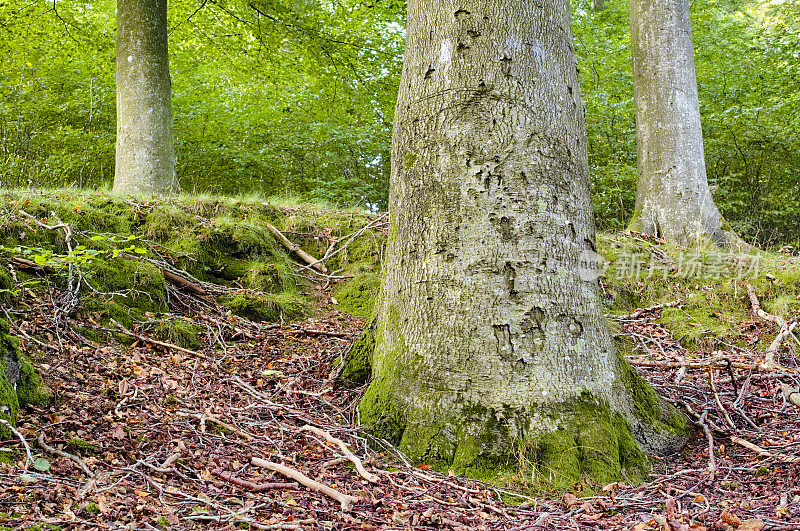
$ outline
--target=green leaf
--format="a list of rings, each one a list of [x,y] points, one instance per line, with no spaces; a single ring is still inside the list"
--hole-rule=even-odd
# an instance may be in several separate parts
[[[137,248],[134,248],[134,252],[137,254],[147,254],[147,249],[139,247],[135,247]]]
[[[43,458],[37,458],[34,462],[34,467],[37,471],[44,472],[49,471],[51,467],[51,463],[47,459]]]

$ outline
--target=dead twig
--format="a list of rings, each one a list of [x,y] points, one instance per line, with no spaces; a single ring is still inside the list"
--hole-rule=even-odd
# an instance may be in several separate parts
[[[341,440],[333,436],[328,432],[316,427],[308,425],[305,425],[299,430],[313,433],[323,438],[329,442],[338,446],[347,459],[353,463],[360,476],[372,483],[379,483],[379,477],[366,470],[361,459],[351,452],[345,443]]]
[[[23,473],[27,473],[29,464],[34,464],[35,462],[33,458],[32,453],[28,444],[23,435],[9,422],[4,419],[0,418],[0,423],[8,427],[13,434],[19,438],[23,445],[26,451],[27,458],[24,467]]]
[[[709,427],[705,422],[708,412],[706,409],[697,421],[702,427],[706,435],[708,442],[708,468],[711,478],[714,478],[717,468],[715,457],[714,442],[713,436]]]
[[[684,303],[682,299],[679,299],[674,301],[658,304],[645,308],[638,309],[632,313],[627,315],[618,315],[608,314],[607,317],[616,320],[634,320],[639,318],[646,313],[660,309],[678,306]]]
[[[256,492],[277,489],[299,489],[299,483],[295,482],[282,482],[260,483],[256,483],[238,478],[234,477],[231,473],[219,469],[215,469],[210,472],[214,475],[236,485]]]
[[[782,366],[776,361],[776,357],[781,346],[792,332],[796,325],[796,323],[789,324],[782,316],[770,314],[763,310],[760,305],[759,301],[752,285],[748,282],[746,286],[751,304],[753,314],[761,319],[778,325],[780,329],[778,334],[766,350],[764,357],[764,365],[769,369],[776,369],[789,372],[797,372]]]
[[[282,245],[291,251],[295,252],[297,255],[320,272],[327,274],[328,272],[327,268],[321,263],[309,254],[304,251],[297,245],[289,241],[284,234],[271,224],[267,223],[267,228],[279,241]]]
[[[727,411],[722,404],[718,394],[714,379],[713,373],[714,369],[709,366],[708,371],[709,385],[715,400],[715,402],[719,410],[727,424],[735,431],[737,430],[736,426],[731,419]],[[730,367],[730,361],[729,364]]]
[[[741,438],[734,436],[730,436],[731,441],[737,444],[755,452],[760,455],[767,457],[776,459],[783,462],[790,463],[800,463],[800,457],[779,453],[773,453],[763,448]]]
[[[251,463],[256,466],[277,472],[285,476],[295,480],[301,484],[315,491],[322,493],[339,502],[342,510],[347,512],[351,510],[353,505],[359,501],[359,498],[346,494],[340,492],[328,486],[314,480],[296,470],[277,463],[272,462],[256,457],[252,457]]]
[[[37,440],[38,445],[44,450],[50,453],[69,459],[81,467],[85,474],[90,477],[95,477],[95,473],[91,470],[81,458],[73,454],[68,453],[50,446],[45,443],[43,435],[40,434]]]
[[[205,430],[205,422],[211,422],[248,440],[253,440],[254,437],[231,425],[223,421],[211,416],[187,411],[179,411],[176,413],[180,416],[193,418],[200,420],[203,431]]]

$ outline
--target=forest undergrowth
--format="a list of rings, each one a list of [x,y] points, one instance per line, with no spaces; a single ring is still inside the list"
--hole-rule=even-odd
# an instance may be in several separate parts
[[[21,407],[14,432],[5,433],[0,451],[0,527],[11,529],[209,528],[276,529],[560,529],[719,530],[797,529],[800,518],[800,383],[794,327],[800,305],[800,268],[796,257],[767,253],[748,257],[690,252],[638,234],[600,234],[599,253],[608,259],[601,282],[609,317],[624,355],[664,398],[685,412],[696,430],[682,454],[653,461],[653,473],[646,484],[575,485],[571,492],[549,492],[526,461],[517,462],[519,473],[490,484],[439,474],[424,463],[409,463],[386,442],[375,439],[358,427],[357,404],[363,390],[335,385],[342,358],[362,329],[377,290],[386,216],[249,199],[187,198],[168,203],[123,201],[99,194],[38,193],[3,196],[4,307],[12,331],[52,392],[48,402]],[[288,476],[271,471],[281,464]]]

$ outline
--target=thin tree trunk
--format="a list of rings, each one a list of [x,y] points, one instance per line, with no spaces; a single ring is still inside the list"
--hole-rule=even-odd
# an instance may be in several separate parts
[[[144,194],[171,194],[177,191],[171,98],[171,82],[169,68],[167,37],[167,0],[117,0],[116,74],[117,118],[116,161],[114,191],[123,193]]]
[[[675,427],[665,428],[661,404],[649,390],[650,406],[632,399],[632,389],[649,389],[619,357],[600,306],[596,277],[580,267],[583,260],[594,255],[594,240],[584,122],[573,48],[568,0],[484,0],[477,5],[449,0],[432,2],[409,1],[407,43],[393,136],[390,202],[391,218],[385,278],[372,363],[374,379],[360,404],[361,420],[413,457],[476,476],[499,471],[520,450],[543,469],[559,468],[559,479],[576,480],[583,472],[604,482],[619,477],[621,468],[642,472],[644,457],[630,434],[635,430],[648,450],[665,450],[674,440],[668,431],[680,431],[681,416],[664,408]],[[651,411],[658,424],[635,413],[641,409]]]
[[[637,159],[638,175],[636,205],[631,227],[642,232],[662,237],[679,245],[695,245],[709,241],[725,247],[741,245],[741,240],[731,232],[714,203],[707,181],[691,31],[689,0],[630,0],[631,36],[637,131]]]

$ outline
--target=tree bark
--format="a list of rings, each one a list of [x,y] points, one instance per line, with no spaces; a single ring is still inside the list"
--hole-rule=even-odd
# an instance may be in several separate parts
[[[568,484],[586,474],[601,482],[619,478],[622,469],[642,472],[646,459],[630,434],[635,432],[646,451],[672,449],[684,422],[681,416],[661,403],[653,392],[618,355],[600,305],[596,277],[581,269],[581,263],[595,251],[583,112],[573,49],[568,0],[499,0],[426,2],[411,0],[408,6],[407,46],[394,124],[390,197],[391,220],[384,282],[371,361],[373,380],[359,406],[363,422],[415,459],[475,476],[492,475],[507,467],[516,468],[521,454],[552,482]]]
[[[637,163],[638,175],[636,205],[631,228],[682,245],[694,245],[708,241],[726,247],[740,246],[742,242],[730,229],[716,207],[707,181],[690,20],[689,0],[631,0],[629,4],[637,132]]]
[[[117,0],[116,70],[117,122],[116,157],[114,192],[134,194],[171,194],[177,191],[171,98],[171,82],[169,70],[167,35],[167,0]]]

